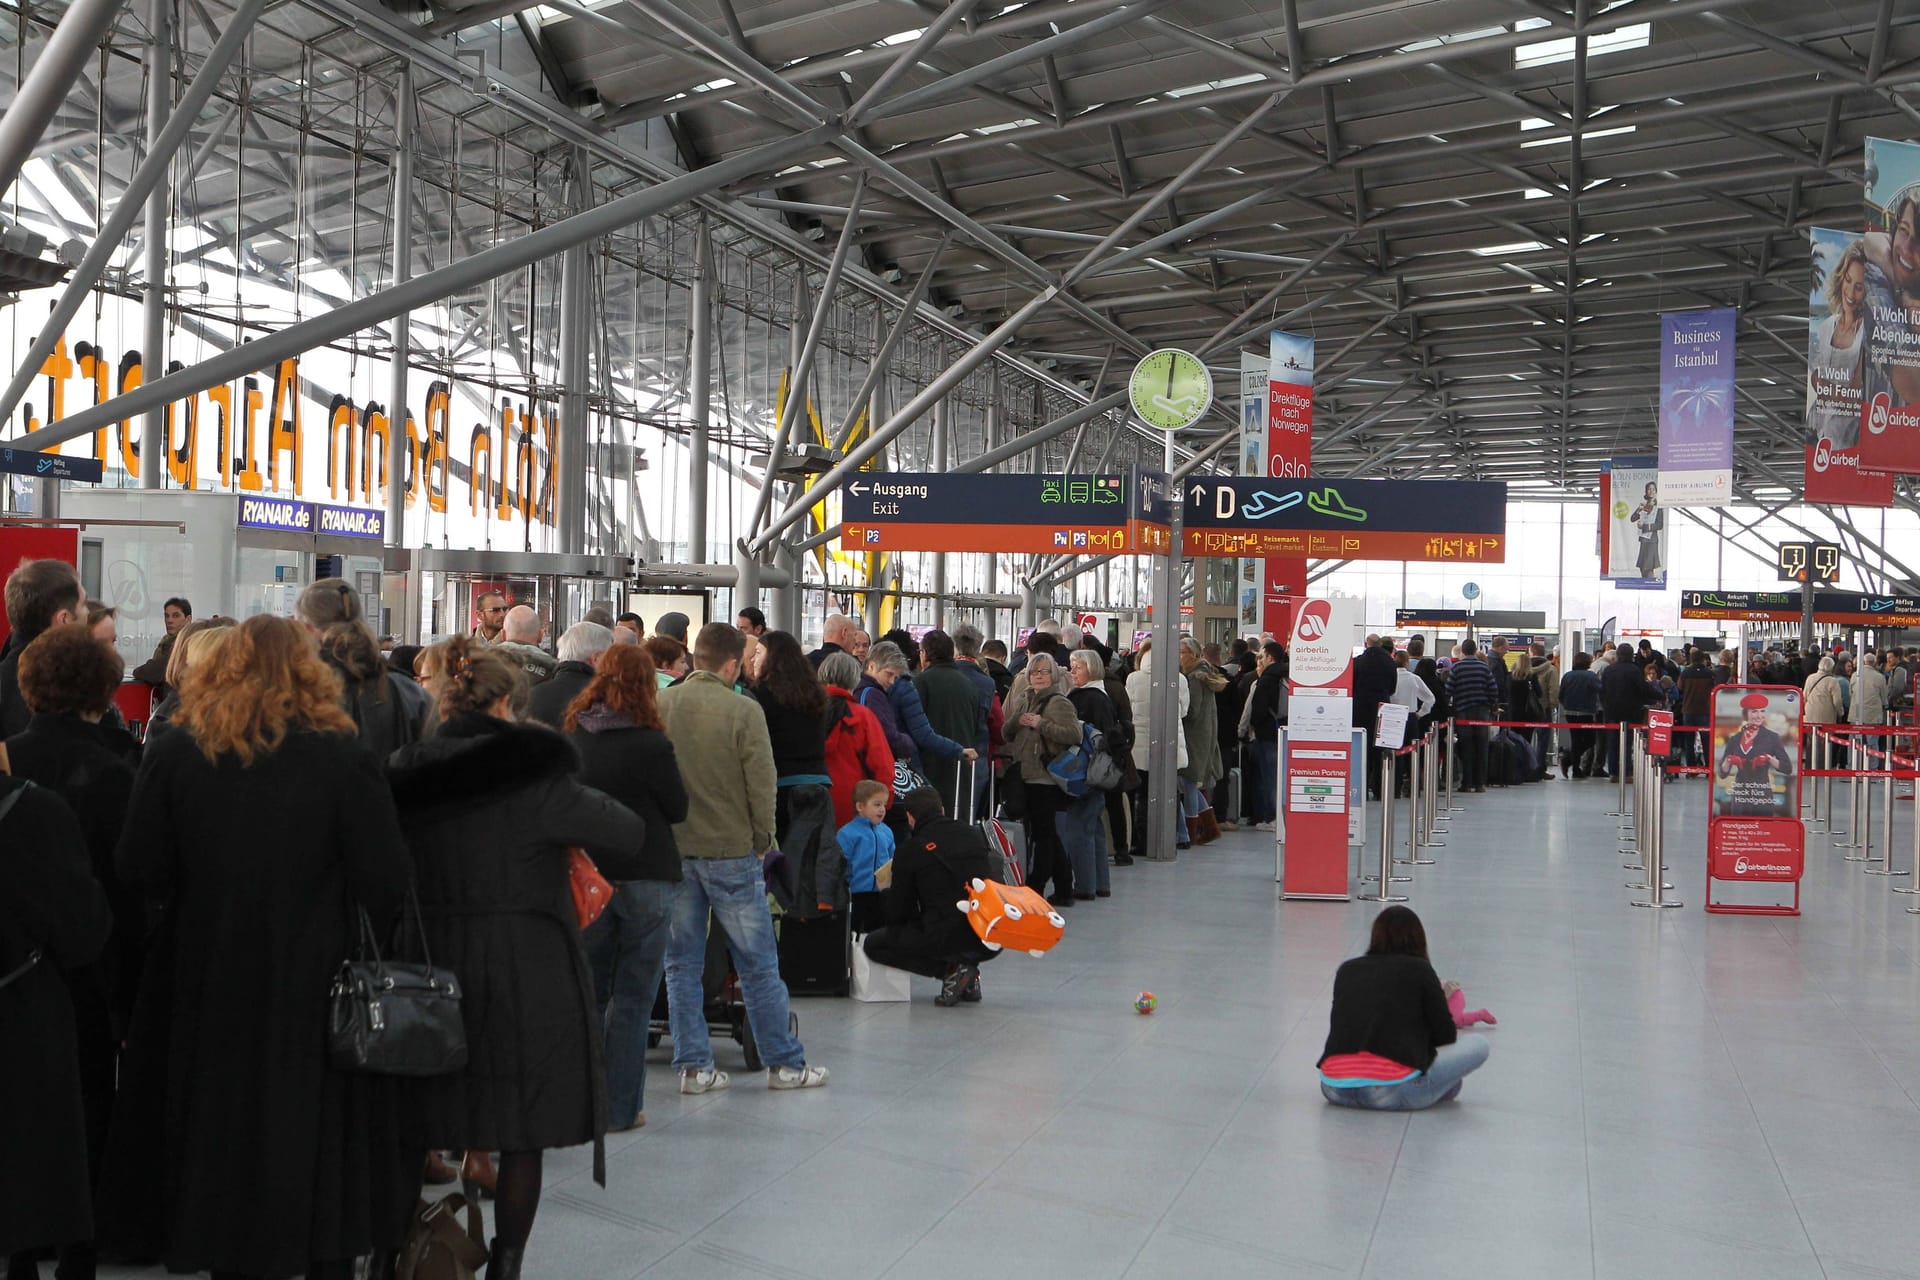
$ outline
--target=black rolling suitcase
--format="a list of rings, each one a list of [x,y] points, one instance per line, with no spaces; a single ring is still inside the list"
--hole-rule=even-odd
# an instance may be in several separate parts
[[[847,997],[851,991],[851,937],[849,912],[836,913],[804,920],[784,915],[777,920],[779,966],[782,979],[792,996]]]

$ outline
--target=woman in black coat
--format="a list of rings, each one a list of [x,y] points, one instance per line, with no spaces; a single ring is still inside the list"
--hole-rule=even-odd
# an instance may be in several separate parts
[[[831,780],[826,757],[828,695],[796,638],[782,630],[763,633],[754,658],[754,694],[766,719],[777,779],[775,836],[780,854],[770,861],[769,886],[788,919],[810,921],[847,909],[845,865],[837,840]],[[847,943],[838,936],[821,944],[843,956]]]
[[[82,829],[67,805],[46,788],[0,774],[0,1045],[0,1135],[0,1258],[16,1254],[8,1273],[36,1275],[32,1251],[51,1245],[67,1246],[93,1238],[91,1183],[73,1004],[62,971],[90,963],[107,943],[112,919],[104,892],[89,873]]]
[[[86,624],[72,623],[44,631],[21,654],[17,670],[22,697],[33,714],[27,729],[5,743],[12,773],[61,797],[81,822],[92,874],[106,891],[115,922],[110,943],[98,960],[63,974],[73,999],[81,1090],[86,1112],[87,1156],[97,1174],[114,1101],[117,1047],[125,1034],[145,947],[145,921],[142,901],[120,889],[112,863],[134,779],[134,769],[107,743],[101,722],[120,683],[123,664],[118,654],[93,638]],[[90,1274],[91,1243],[75,1240],[62,1245],[62,1276]]]
[[[662,985],[674,885],[683,877],[672,825],[687,818],[688,797],[671,742],[665,735],[658,715],[656,669],[643,647],[617,645],[602,655],[593,678],[565,715],[566,734],[582,758],[581,782],[608,794],[634,812],[646,826],[639,871],[619,884],[606,911],[583,935],[604,1025],[609,1127],[614,1133],[644,1126],[644,1095],[649,1023]]]
[[[336,1071],[325,1047],[329,986],[356,939],[355,903],[366,910],[382,934],[397,920],[410,868],[387,788],[376,763],[354,740],[352,721],[339,709],[340,687],[298,624],[258,615],[202,649],[185,684],[174,731],[147,748],[116,861],[127,886],[162,905],[171,919],[149,962],[128,1054],[129,1073],[158,1072],[163,1099],[157,1151],[141,1126],[116,1123],[107,1164],[143,1169],[161,1223],[161,1257],[171,1271],[211,1270],[216,1276],[349,1278],[357,1255],[399,1244],[421,1164],[408,1161],[398,1128],[399,1093],[391,1079]]]
[[[605,1184],[601,1139],[608,1120],[599,1017],[569,885],[569,847],[582,846],[609,879],[629,879],[643,872],[644,823],[629,808],[578,781],[579,758],[563,737],[547,729],[510,723],[510,705],[524,678],[516,663],[458,636],[431,648],[422,659],[442,722],[433,736],[396,752],[389,777],[416,865],[419,895],[432,956],[461,978],[469,1060],[463,1072],[434,1080],[414,1106],[422,1148],[501,1152],[496,1191],[496,1232],[488,1280],[516,1280],[539,1200],[543,1149],[595,1143],[595,1181]]]

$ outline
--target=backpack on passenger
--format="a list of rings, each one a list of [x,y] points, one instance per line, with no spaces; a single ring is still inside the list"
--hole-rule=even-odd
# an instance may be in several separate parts
[[[1048,774],[1067,795],[1077,798],[1083,797],[1091,791],[1108,791],[1119,785],[1122,775],[1121,769],[1108,749],[1105,734],[1084,720],[1081,724],[1081,740],[1079,744],[1067,747],[1047,765]]]

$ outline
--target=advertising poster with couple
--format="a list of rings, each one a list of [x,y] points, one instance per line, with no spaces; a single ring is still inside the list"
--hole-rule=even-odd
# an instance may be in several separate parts
[[[1812,280],[1809,296],[1809,351],[1806,405],[1807,445],[1805,487],[1807,501],[1822,504],[1889,507],[1894,501],[1893,473],[1862,471],[1860,462],[1861,406],[1867,367],[1866,354],[1871,326],[1867,304],[1869,265],[1865,235],[1816,227],[1810,231]]]
[[[1920,145],[1869,137],[1866,143],[1865,235],[1860,237],[1866,329],[1859,446],[1861,466],[1870,470],[1911,474],[1920,472]]]

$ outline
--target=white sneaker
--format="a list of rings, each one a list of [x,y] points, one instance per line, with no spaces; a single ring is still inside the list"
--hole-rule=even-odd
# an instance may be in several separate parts
[[[681,1070],[679,1077],[679,1092],[683,1094],[699,1094],[728,1088],[730,1084],[730,1076],[725,1072],[710,1067],[697,1070]]]
[[[1260,822],[1253,825],[1254,830],[1265,832],[1272,832],[1275,828],[1274,822]]]
[[[820,1066],[809,1065],[800,1067],[779,1067],[770,1069],[768,1073],[768,1088],[774,1090],[784,1090],[814,1088],[826,1085],[828,1081],[828,1070]]]

